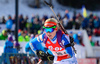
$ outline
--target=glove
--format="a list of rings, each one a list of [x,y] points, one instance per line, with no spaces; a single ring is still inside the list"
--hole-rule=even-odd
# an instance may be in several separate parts
[[[71,46],[74,46],[74,37],[73,39],[70,35],[70,40]]]
[[[50,54],[47,52],[47,58],[49,61],[53,61],[54,60],[54,56]]]
[[[37,52],[38,57],[44,61],[45,61],[49,60],[47,58],[47,54],[45,52],[41,51],[37,51],[36,54]]]
[[[41,51],[37,51],[37,53],[38,57],[44,61],[53,61],[54,58],[55,57],[47,52],[47,55],[45,52]]]

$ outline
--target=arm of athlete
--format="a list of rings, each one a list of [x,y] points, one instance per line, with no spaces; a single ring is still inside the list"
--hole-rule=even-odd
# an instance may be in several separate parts
[[[46,52],[43,48],[41,44],[43,42],[43,38],[45,34],[42,34],[37,37],[33,39],[29,42],[29,44],[32,50],[34,50],[34,47],[37,51],[38,50],[42,49],[42,51]]]
[[[44,61],[48,59],[49,60],[54,60],[52,59],[53,55],[52,57],[52,53],[48,48],[47,51],[45,45],[44,45],[40,45],[43,43],[44,44],[43,41],[44,35],[46,34],[43,34],[41,35],[36,38],[34,38],[31,42],[30,40],[30,45],[31,49],[32,49],[36,48],[33,46],[36,46],[37,52],[36,54]],[[45,60],[45,58],[46,58],[46,59]]]
[[[69,36],[68,36],[64,34],[62,36],[62,42],[64,46],[70,43],[70,41]],[[71,47],[66,47],[65,49],[67,54],[69,54],[72,58],[73,54],[72,47],[70,46]]]
[[[45,52],[45,53],[48,52],[49,54],[52,54],[52,52],[50,52],[50,50],[47,50],[45,49],[46,47],[45,47],[45,44],[43,43],[43,39],[45,34],[46,34],[44,33],[33,39],[33,40],[30,41],[30,47],[31,47],[31,49],[34,49],[34,46],[37,46],[35,47],[37,50],[42,50],[43,52]],[[44,45],[42,45],[42,42]],[[38,46],[38,49],[37,49]],[[40,44],[41,44],[41,45]]]

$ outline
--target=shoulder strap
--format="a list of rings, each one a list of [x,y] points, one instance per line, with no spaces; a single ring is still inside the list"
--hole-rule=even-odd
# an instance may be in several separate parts
[[[64,46],[62,42],[61,41],[62,36],[64,33],[60,30],[58,30],[57,33],[57,38],[59,45],[63,48],[65,48],[70,47],[75,45],[72,43],[70,43]],[[67,33],[66,35],[68,35]],[[71,39],[71,38],[70,37],[70,39]]]
[[[48,37],[45,35],[43,39],[43,42],[45,45]]]
[[[63,48],[65,48],[62,42],[61,41],[62,36],[63,34],[61,30],[58,30],[57,33],[57,38],[59,45]]]

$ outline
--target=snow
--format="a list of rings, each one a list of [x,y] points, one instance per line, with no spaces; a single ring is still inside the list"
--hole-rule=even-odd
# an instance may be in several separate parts
[[[33,8],[28,7],[26,3],[22,2],[25,0],[19,0],[19,14],[23,14],[23,16],[29,15],[27,16],[29,16],[29,20],[32,16],[33,15],[37,15],[37,14],[42,18],[43,15],[49,15],[47,16],[55,15],[53,13],[47,5],[44,6],[43,4],[42,8],[37,8],[39,9]],[[12,16],[16,15],[15,14],[15,0],[9,0],[8,1],[8,3],[4,2],[7,1],[7,0],[6,0],[0,0],[0,17],[5,16],[7,20],[7,16],[10,14]],[[68,7],[63,6],[57,3],[56,0],[52,0],[54,8],[53,9],[56,14],[59,12],[61,15],[62,16],[64,16],[66,8],[68,11],[69,9],[69,13],[71,17],[73,16],[73,12],[75,9],[78,14],[80,12],[81,14],[81,9],[76,9]],[[92,12],[98,16],[100,16],[100,11],[91,11],[87,10],[88,16],[90,12]],[[0,50],[1,48],[0,56],[2,51],[3,52],[2,48],[3,50],[3,48],[0,44]],[[42,1],[44,0],[40,0]]]
[[[53,13],[47,5],[43,6],[41,7],[43,8],[37,8],[39,9],[33,8],[28,7],[28,5],[22,1],[24,1],[28,2],[25,0],[19,0],[19,14],[23,14],[23,16],[24,16],[28,15],[30,19],[32,16],[33,15],[38,15],[42,18],[43,15],[48,15],[49,16],[53,15]],[[8,15],[10,14],[12,16],[16,15],[15,14],[15,0],[0,0],[0,17],[5,16],[7,18]],[[61,15],[62,16],[64,16],[66,8],[68,11],[69,9],[69,13],[71,17],[73,16],[73,12],[75,9],[78,14],[80,12],[81,14],[81,9],[76,9],[68,7],[63,6],[56,2],[56,0],[52,0],[52,1],[54,8],[53,9],[57,15],[58,11]],[[88,13],[92,12],[97,15],[98,15],[99,17],[100,13],[99,11],[89,11],[88,9],[87,13],[90,14]],[[8,1],[8,3],[4,2],[7,1]],[[42,2],[43,4],[43,0],[41,0]]]

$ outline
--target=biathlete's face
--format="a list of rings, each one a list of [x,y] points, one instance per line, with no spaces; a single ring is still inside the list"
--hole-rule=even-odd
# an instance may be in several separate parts
[[[55,26],[51,27],[48,27],[50,28],[44,27],[42,28],[44,28],[44,32],[45,32],[48,38],[53,39],[56,34],[57,30],[55,28],[57,27]]]

